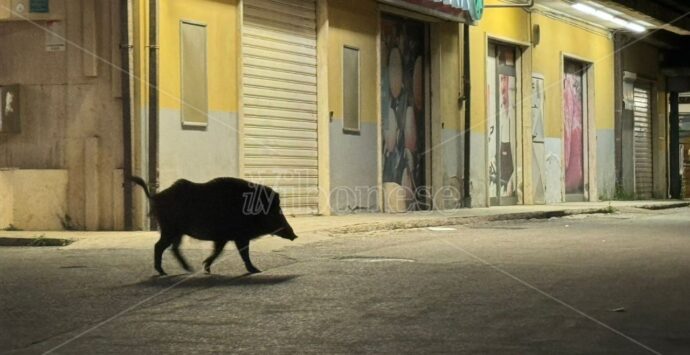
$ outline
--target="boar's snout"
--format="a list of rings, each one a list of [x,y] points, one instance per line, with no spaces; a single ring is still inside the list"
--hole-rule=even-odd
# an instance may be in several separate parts
[[[293,240],[297,238],[298,237],[294,232],[294,231],[282,213],[282,211],[280,211],[278,219],[279,219],[280,223],[279,222],[280,227],[274,234],[281,237],[286,239]]]
[[[294,233],[294,231],[289,225],[277,231],[275,234],[283,238],[291,240],[291,241],[299,237]]]

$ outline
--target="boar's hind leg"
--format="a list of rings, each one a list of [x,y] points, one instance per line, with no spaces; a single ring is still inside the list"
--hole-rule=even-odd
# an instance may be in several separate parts
[[[227,241],[215,241],[214,244],[214,249],[211,255],[206,259],[203,262],[204,269],[206,273],[210,273],[210,267],[211,265],[214,261],[221,253],[222,252]]]
[[[182,235],[177,235],[173,238],[172,243],[172,250],[174,255],[183,268],[188,272],[192,272],[192,270],[182,255],[179,250],[180,242],[181,244]]]
[[[234,240],[237,248],[248,272],[251,273],[257,273],[262,272],[254,266],[251,262],[249,254],[249,240],[238,240]]]
[[[162,268],[161,264],[162,262],[162,255],[164,250],[171,244],[170,240],[165,238],[163,234],[161,234],[161,238],[159,240],[155,245],[154,250],[154,267],[157,272],[162,276],[167,275]]]

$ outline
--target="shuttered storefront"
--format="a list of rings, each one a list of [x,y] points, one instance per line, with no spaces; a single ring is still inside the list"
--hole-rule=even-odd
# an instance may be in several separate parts
[[[651,106],[650,103],[650,92],[647,88],[635,87],[634,90],[634,163],[635,185],[635,194],[637,198],[649,199],[653,198],[652,152]]]
[[[281,204],[286,214],[314,214],[318,212],[317,119],[317,74],[316,23],[316,5],[314,0],[253,0],[244,2],[242,42],[243,62],[242,86],[243,140],[243,175],[247,179],[274,187],[281,194]]]

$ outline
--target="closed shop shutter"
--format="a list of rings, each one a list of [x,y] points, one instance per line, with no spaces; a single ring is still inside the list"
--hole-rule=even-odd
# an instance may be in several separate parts
[[[244,2],[242,43],[243,55],[242,99],[243,125],[243,174],[246,179],[271,186],[280,193],[282,206],[286,214],[318,214],[317,119],[317,60],[316,37],[316,1],[296,0],[253,0]]]
[[[634,162],[635,184],[635,194],[637,198],[651,199],[653,195],[652,156],[652,140],[651,115],[650,94],[648,89],[636,87],[634,89]]]

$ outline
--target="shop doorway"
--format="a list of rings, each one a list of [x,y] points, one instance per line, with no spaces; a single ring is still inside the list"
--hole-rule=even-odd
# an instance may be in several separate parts
[[[516,175],[517,159],[517,105],[516,101],[517,89],[517,48],[513,46],[495,43],[489,43],[488,52],[487,74],[488,132],[489,186],[490,205],[512,205],[517,203],[517,179]]]
[[[587,183],[588,169],[587,161],[588,151],[587,137],[588,127],[588,112],[587,73],[588,65],[580,61],[565,59],[564,64],[563,98],[564,116],[564,173],[566,201],[583,201],[588,199]]]
[[[384,204],[387,211],[398,212],[430,209],[430,193],[426,186],[429,180],[430,153],[426,151],[430,140],[429,132],[428,65],[428,24],[410,19],[386,14],[381,19],[381,90],[382,144],[382,164]]]

